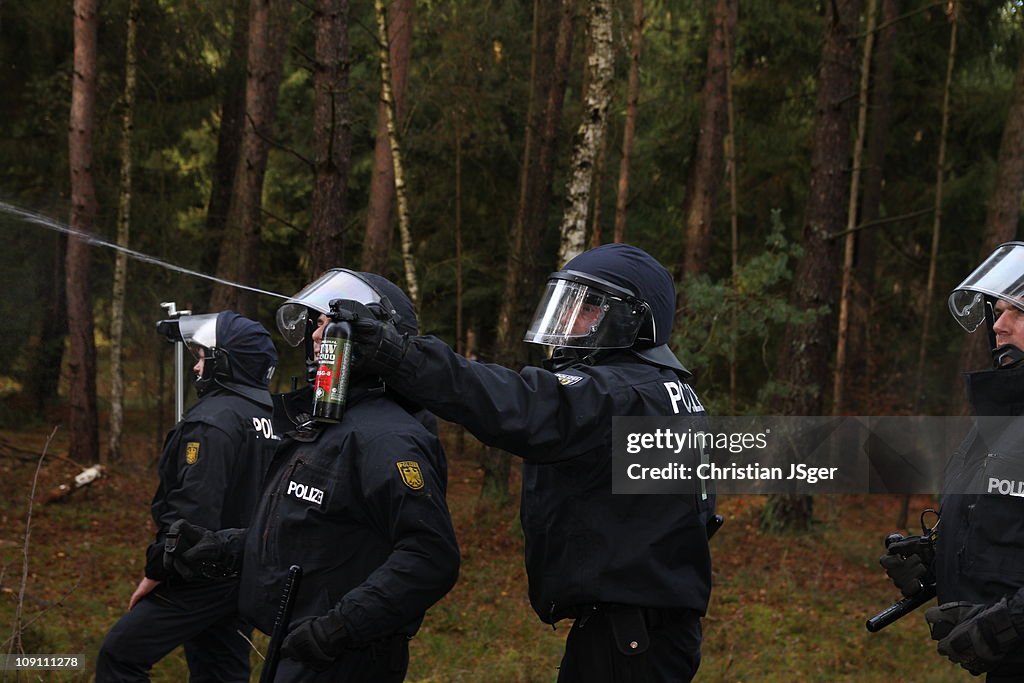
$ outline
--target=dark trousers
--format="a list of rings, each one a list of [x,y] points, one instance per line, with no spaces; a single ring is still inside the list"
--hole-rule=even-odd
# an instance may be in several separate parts
[[[96,683],[148,681],[151,667],[179,645],[184,645],[192,683],[213,682],[249,682],[249,645],[238,631],[250,637],[252,628],[237,615],[237,581],[195,585],[181,584],[171,587],[163,583],[142,599],[113,626],[101,645],[96,664]]]
[[[404,636],[395,636],[362,648],[346,648],[342,657],[326,670],[316,671],[305,667],[299,662],[285,658],[281,659],[274,683],[401,683],[405,678],[409,663],[408,638]]]
[[[558,683],[684,683],[691,680],[699,667],[702,632],[699,613],[691,610],[657,610],[632,607],[599,605],[582,609],[570,632],[559,671]],[[644,651],[632,653],[631,646]]]

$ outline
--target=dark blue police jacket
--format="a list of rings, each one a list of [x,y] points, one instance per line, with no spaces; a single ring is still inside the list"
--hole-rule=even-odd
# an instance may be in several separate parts
[[[157,580],[176,580],[163,566],[164,536],[170,525],[178,519],[186,519],[194,525],[213,530],[247,526],[255,508],[262,478],[276,443],[270,418],[271,408],[220,387],[215,387],[190,408],[166,437],[159,465],[160,484],[152,502],[152,515],[158,529],[156,540],[147,549],[146,577]]]
[[[518,373],[498,365],[468,361],[435,337],[414,337],[403,362],[387,379],[390,387],[444,419],[463,424],[481,441],[524,458],[521,517],[526,540],[526,564],[532,606],[543,621],[552,623],[575,614],[580,607],[594,603],[613,603],[637,606],[706,611],[711,587],[710,557],[704,522],[714,502],[694,495],[612,495],[612,416],[671,416],[677,414],[706,414],[690,388],[684,386],[696,411],[691,413],[674,396],[686,375],[645,362],[628,352],[613,354],[594,366],[580,363],[558,373],[530,366]]]
[[[303,577],[292,619],[322,615],[338,605],[348,636],[355,646],[399,634],[412,636],[420,626],[425,610],[450,591],[458,576],[459,552],[445,499],[444,454],[438,439],[419,420],[378,389],[353,387],[341,423],[322,424],[286,435],[273,458],[258,508],[245,538],[239,599],[240,613],[261,630],[270,634],[289,566],[295,563],[303,567]]]

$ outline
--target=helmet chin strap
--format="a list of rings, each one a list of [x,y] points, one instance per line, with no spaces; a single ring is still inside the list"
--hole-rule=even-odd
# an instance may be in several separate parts
[[[995,369],[1009,369],[1019,367],[1024,360],[1024,351],[1013,345],[1008,344],[993,349],[992,353]]]
[[[555,347],[550,358],[542,362],[542,367],[551,372],[557,372],[575,364],[593,365],[607,352],[614,351],[610,349],[582,349],[570,347]]]
[[[1009,344],[998,346],[994,329],[995,320],[994,309],[994,301],[986,296],[985,307],[986,323],[994,369],[1009,369],[1017,367],[1024,361],[1024,352],[1016,346]]]

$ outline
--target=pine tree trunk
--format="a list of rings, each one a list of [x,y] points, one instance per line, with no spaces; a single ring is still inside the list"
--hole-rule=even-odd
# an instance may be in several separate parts
[[[90,281],[90,253],[88,244],[73,235],[68,241],[66,260],[67,314],[70,346],[69,425],[69,457],[77,462],[89,463],[98,462],[98,418],[96,388],[96,355]],[[97,75],[98,0],[74,0],[74,60],[69,128],[69,161],[71,177],[71,212],[69,224],[73,229],[85,233],[95,233],[97,206],[93,175],[93,140]]]
[[[877,32],[871,79],[872,87],[869,107],[859,225],[868,225],[879,219],[893,95],[893,76],[899,8],[899,0],[882,0],[882,20]],[[868,384],[875,376],[873,364],[873,328],[876,324],[874,306],[877,228],[869,228],[857,231],[854,280],[855,304],[851,311],[853,322],[850,329],[850,383],[857,390],[850,403],[856,414],[868,414],[877,407],[861,403],[858,398],[868,390]]]
[[[308,274],[311,279],[328,269],[344,264],[344,233],[346,213],[347,184],[352,142],[349,97],[349,45],[348,40],[349,0],[318,0],[314,18],[315,31],[314,96],[314,172],[308,252],[310,260]]]
[[[364,271],[388,274],[393,231],[392,219],[395,202],[395,180],[390,141],[387,130],[387,110],[382,96],[378,107],[376,139],[366,229],[363,245],[361,264]],[[411,58],[414,0],[392,0],[388,7],[387,24],[388,28],[387,41],[391,71],[391,87],[397,121],[404,121],[407,109],[405,96],[407,76]]]
[[[725,66],[727,126],[725,138],[725,159],[729,186],[730,248],[730,277],[733,290],[738,291],[739,261],[738,194],[736,138],[733,92],[732,85],[734,32],[730,35],[727,51],[730,57]],[[732,307],[730,315],[729,386],[729,414],[733,415],[737,414],[737,401],[738,369],[737,357],[738,335],[738,320],[736,307]]]
[[[1007,117],[998,154],[996,172],[996,183],[989,200],[985,226],[985,232],[979,256],[979,264],[1000,244],[1017,238],[1021,201],[1024,190],[1024,52],[1016,70],[1013,95]],[[961,352],[959,366],[960,373],[991,367],[987,335],[980,333],[968,335]],[[961,397],[960,413],[968,410],[957,377],[955,396]]]
[[[639,67],[643,36],[643,28],[645,20],[643,0],[633,0],[633,21],[631,35],[630,64],[627,89],[627,107],[620,164],[616,203],[614,242],[621,243],[625,240],[630,169],[635,133],[639,96]]]
[[[702,95],[702,111],[696,158],[690,172],[684,210],[686,239],[682,267],[682,275],[695,275],[706,272],[711,251],[711,230],[717,199],[723,178],[724,162],[723,139],[727,122],[726,99],[726,72],[732,58],[728,48],[732,47],[736,21],[736,8],[733,0],[717,0],[712,13],[712,32],[708,47],[706,74]]]
[[[805,310],[834,306],[836,289],[837,241],[831,237],[843,230],[846,218],[850,138],[850,106],[855,88],[856,63],[854,35],[857,29],[859,0],[836,0],[827,4],[826,26],[816,101],[815,131],[812,152],[810,185],[801,241],[805,253],[797,266],[790,297],[792,306]],[[799,416],[821,415],[823,411],[822,390],[829,378],[831,316],[823,314],[804,326],[787,328],[777,361],[776,376],[788,392],[772,404],[773,414]],[[762,515],[762,523],[767,530],[802,530],[811,527],[813,508],[810,496],[770,496]]]
[[[386,113],[386,124],[394,177],[394,191],[397,207],[401,249],[407,293],[414,306],[418,308],[419,304],[418,282],[413,251],[409,211],[402,154],[398,136],[398,121],[393,92],[387,20],[387,10],[383,0],[375,0],[375,5],[380,46],[379,60],[381,72],[381,94]]]
[[[932,236],[927,283],[922,307],[923,317],[913,395],[916,413],[923,400],[925,363],[928,357],[928,339],[935,286],[939,243],[941,234],[942,208],[946,143],[950,110],[950,98],[957,43],[958,16],[959,10],[957,0],[952,0],[949,7],[951,27],[941,114],[942,118],[936,167],[936,184],[935,189]]]
[[[222,244],[227,226],[234,176],[238,163],[245,120],[246,60],[248,28],[249,0],[234,0],[230,49],[222,76],[223,98],[221,104],[217,149],[212,169],[211,188],[206,219],[206,236],[211,244]],[[204,273],[215,272],[219,250],[207,248],[201,255],[201,268]],[[209,301],[209,292],[205,298]]]
[[[872,53],[875,41],[875,28],[877,13],[877,0],[868,0],[867,24],[861,69],[856,136],[854,145],[843,259],[835,364],[833,374],[833,388],[832,415],[842,415],[844,408],[848,338],[851,304],[853,293],[853,273],[857,218],[857,212],[862,166],[862,152],[866,135]]]
[[[567,184],[565,209],[560,229],[561,239],[559,253],[559,264],[563,264],[585,250],[587,215],[590,202],[595,162],[602,145],[611,98],[611,82],[614,66],[614,55],[612,43],[612,27],[611,0],[591,0],[588,19],[591,42],[591,52],[587,58],[589,76],[583,120],[577,131],[570,168],[571,175]]]
[[[58,400],[57,388],[60,382],[62,362],[65,351],[65,341],[69,334],[67,313],[66,278],[67,238],[62,234],[57,234],[53,237],[49,284],[45,291],[46,308],[43,312],[39,342],[32,352],[32,360],[20,377],[30,396],[30,403],[40,415]]]
[[[126,248],[129,242],[132,193],[132,147],[136,78],[136,49],[139,9],[139,0],[130,0],[128,14],[126,37],[126,61],[120,148],[121,165],[119,199],[117,222],[117,244]],[[123,337],[127,271],[127,255],[121,251],[116,254],[111,310],[111,400],[108,461],[120,461],[123,423],[124,373],[122,365],[123,357]]]
[[[510,367],[521,367],[528,357],[520,339],[537,302],[539,280],[552,267],[544,258],[543,250],[548,234],[547,218],[551,203],[554,162],[572,53],[575,18],[575,0],[564,0],[558,4],[534,0],[534,30],[531,72],[531,93],[521,178],[520,197],[509,245],[501,306],[499,310],[496,336],[495,361]],[[481,465],[485,473],[480,496],[484,503],[503,505],[508,499],[508,478],[511,468],[509,454],[485,447],[481,454]]]
[[[269,140],[273,139],[273,129],[287,43],[291,3],[286,0],[252,0],[250,7],[245,108],[246,116],[239,160],[235,172],[227,225],[218,260],[217,277],[254,286],[258,267],[259,238],[262,221],[262,193],[269,148]],[[216,310],[232,309],[249,316],[255,316],[255,301],[252,293],[225,285],[216,284],[211,299],[211,309]]]

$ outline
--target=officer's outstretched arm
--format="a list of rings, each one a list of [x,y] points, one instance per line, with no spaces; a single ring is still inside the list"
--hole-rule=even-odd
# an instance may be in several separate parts
[[[580,377],[578,382],[563,383],[557,375],[541,368],[527,367],[518,373],[501,365],[471,361],[456,353],[442,341],[432,336],[411,337],[403,359],[385,379],[391,387],[444,419],[464,425],[482,442],[508,451],[530,461],[545,462],[568,459],[611,442],[611,416],[625,412],[628,388],[608,386],[600,376]]]

